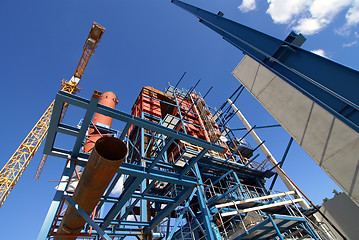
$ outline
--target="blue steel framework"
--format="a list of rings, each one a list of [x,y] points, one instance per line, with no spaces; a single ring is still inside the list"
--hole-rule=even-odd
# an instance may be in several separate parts
[[[241,143],[247,133],[238,139],[228,125],[230,118],[220,109],[214,113],[210,112],[202,97],[196,94],[193,87],[187,92],[170,86],[163,95],[167,96],[166,100],[154,97],[150,94],[143,97],[162,104],[162,116],[155,116],[142,110],[138,117],[99,104],[95,97],[89,100],[60,91],[57,95],[44,150],[45,154],[67,159],[65,168],[55,195],[37,240],[54,237],[62,217],[64,207],[70,203],[87,222],[80,237],[96,239],[122,239],[128,237],[140,239],[218,239],[252,239],[254,235],[259,239],[291,237],[295,239],[306,236],[315,239],[327,239],[310,223],[305,215],[310,215],[311,211],[300,209],[296,204],[300,199],[295,199],[290,193],[278,194],[263,187],[266,178],[270,178],[274,173],[266,166],[266,159],[258,163],[253,153],[258,147],[252,148]],[[88,154],[80,152],[86,133],[95,112],[108,116],[125,123],[124,131],[115,135],[126,142],[129,149],[127,159],[122,165],[91,216],[87,215],[71,198],[72,191],[69,187],[70,180],[78,168],[86,165]],[[86,109],[81,128],[59,122],[64,103]],[[222,126],[222,135],[208,141],[186,134],[191,126],[208,133],[210,125]],[[76,140],[72,149],[63,149],[54,146],[57,133],[73,136]],[[118,181],[123,183],[120,193],[114,191]],[[194,115],[201,125],[197,125],[192,122]],[[116,133],[115,129],[108,132]]]
[[[359,87],[359,72],[313,53],[300,48],[305,39],[302,35],[298,35],[293,32],[283,41],[223,17],[223,13],[219,12],[217,15],[177,0],[172,0],[173,3],[186,10],[199,18],[200,22],[222,36],[227,41],[257,61],[308,97],[338,118],[354,130],[359,132],[359,96],[356,92]]]

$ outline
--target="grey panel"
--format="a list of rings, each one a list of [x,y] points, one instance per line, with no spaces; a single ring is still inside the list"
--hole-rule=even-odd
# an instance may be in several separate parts
[[[342,189],[359,206],[359,134],[330,113],[273,73],[261,65],[249,56],[245,56],[232,73],[286,130],[319,165]]]

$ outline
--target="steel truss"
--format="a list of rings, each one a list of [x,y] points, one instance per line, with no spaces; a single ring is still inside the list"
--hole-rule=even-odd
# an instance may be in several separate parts
[[[173,88],[165,93],[172,96],[167,104],[173,107],[172,127],[170,121],[141,110],[137,113],[138,117],[98,104],[96,97],[89,100],[60,91],[56,97],[49,129],[44,149],[45,154],[68,159],[55,195],[37,240],[55,237],[66,206],[72,205],[87,222],[80,236],[95,239],[122,239],[127,237],[141,239],[227,239],[237,233],[236,239],[247,238],[257,232],[265,236],[280,237],[291,234],[293,238],[308,236],[314,239],[320,239],[312,229],[296,202],[301,201],[286,194],[278,196],[262,187],[266,179],[275,174],[263,164],[260,168],[254,162],[253,151],[258,148],[241,147],[238,141],[230,146],[218,139],[211,142],[185,134],[189,130],[188,123],[196,114],[201,120],[197,128],[207,132],[206,119],[198,109],[202,103],[202,97],[180,92]],[[74,189],[70,187],[77,175],[77,169],[85,166],[89,155],[80,151],[92,118],[95,112],[108,116],[124,123],[124,129],[119,135],[113,130],[107,130],[126,142],[129,150],[126,161],[122,165],[91,216],[87,215],[71,197]],[[72,126],[60,122],[61,113],[65,103],[82,108],[86,110],[81,127]],[[63,149],[53,145],[58,132],[77,138],[72,149]],[[237,203],[237,201],[249,200],[250,204]],[[228,206],[220,207],[220,203],[232,203]],[[225,122],[226,118],[218,118],[217,121]],[[118,183],[123,183],[119,190]],[[192,116],[186,116],[191,112]],[[259,211],[254,207],[260,207]],[[157,101],[161,101],[153,97]]]

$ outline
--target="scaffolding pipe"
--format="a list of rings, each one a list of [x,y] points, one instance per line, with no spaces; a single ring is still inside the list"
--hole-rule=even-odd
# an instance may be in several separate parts
[[[320,210],[315,204],[311,202],[309,198],[300,190],[281,168],[278,163],[273,156],[269,151],[263,143],[260,147],[262,151],[266,156],[270,162],[272,166],[273,166],[277,165],[275,169],[275,170],[284,183],[290,191],[295,191],[296,195],[300,198],[305,198],[318,212],[333,228],[344,240],[348,239],[338,230],[338,229]],[[235,106],[229,98],[228,101],[234,110],[235,112],[236,110],[237,115],[248,130],[252,128],[251,127],[249,123],[245,118],[241,112]],[[257,144],[261,144],[261,140],[255,132],[253,129],[250,134],[253,137]],[[302,201],[298,203],[301,207],[305,209],[309,209],[310,208],[309,204],[305,201]],[[318,217],[317,214],[314,214],[316,221],[321,222]]]
[[[233,103],[229,98],[228,100],[229,104],[230,104],[237,115],[249,132],[252,129],[250,133],[253,138],[258,145],[260,145],[260,148],[264,154],[271,164],[273,166],[277,165],[278,163],[265,145],[253,129],[250,124],[243,115],[240,111]],[[282,180],[284,184],[285,184],[289,191],[295,191],[296,194],[298,198],[302,198],[301,194],[297,189],[291,182],[283,172],[278,169],[276,166],[275,170],[278,174],[278,175]],[[303,201],[299,202],[299,204],[302,208],[306,209],[310,208],[309,204],[305,201]]]
[[[97,140],[89,158],[80,180],[72,198],[89,216],[92,213],[114,176],[123,162],[127,153],[127,148],[125,143],[121,140],[117,138],[105,136]],[[57,232],[58,236],[55,235],[55,240],[75,240],[77,234],[79,234],[86,222],[76,210],[70,205],[69,206],[65,213]],[[64,234],[69,234],[69,236],[64,236]]]

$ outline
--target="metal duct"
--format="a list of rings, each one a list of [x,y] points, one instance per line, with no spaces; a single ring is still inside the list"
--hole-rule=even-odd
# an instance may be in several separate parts
[[[77,187],[72,198],[89,216],[91,214],[113,178],[124,160],[127,153],[127,148],[124,142],[117,138],[105,136],[97,140],[82,175]],[[76,239],[76,235],[80,233],[86,222],[71,205],[69,205],[60,224],[55,240],[69,240]],[[67,234],[69,236],[63,236]]]

